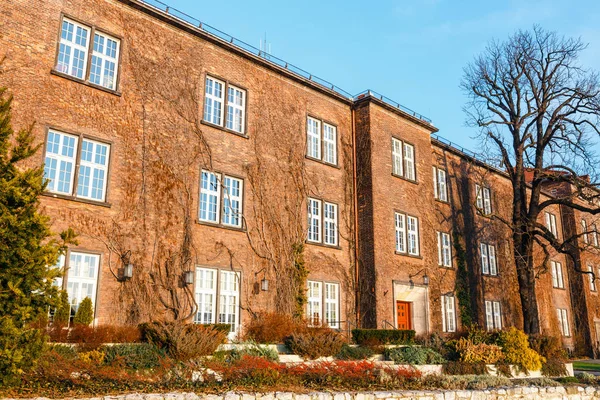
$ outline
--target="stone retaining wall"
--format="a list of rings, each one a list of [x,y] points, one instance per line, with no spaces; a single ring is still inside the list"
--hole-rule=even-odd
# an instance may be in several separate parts
[[[354,393],[346,392],[331,393],[327,392],[315,392],[304,394],[299,394],[288,392],[260,393],[248,393],[228,392],[221,395],[186,393],[147,394],[134,394],[88,398],[83,400],[213,400],[388,400],[403,399],[426,400],[499,400],[516,399],[539,400],[543,399],[560,400],[585,400],[600,399],[600,387],[591,387],[570,386],[568,387],[519,387],[502,389],[480,390],[419,391],[397,391],[389,392],[385,391],[363,392]],[[44,398],[38,398],[34,400],[48,400]]]

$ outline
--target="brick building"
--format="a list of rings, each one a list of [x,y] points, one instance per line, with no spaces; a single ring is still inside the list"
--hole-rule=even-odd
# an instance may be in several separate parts
[[[198,323],[231,322],[233,335],[258,311],[293,311],[298,293],[306,293],[305,316],[343,330],[352,325],[416,329],[418,334],[458,331],[464,304],[459,304],[458,289],[465,293],[477,323],[490,329],[520,324],[521,310],[508,228],[484,215],[494,213],[509,218],[511,210],[510,183],[504,173],[442,140],[429,120],[371,91],[355,96],[154,1],[130,0],[11,0],[0,4],[0,48],[6,56],[0,81],[14,94],[13,119],[18,128],[35,122],[34,131],[42,147],[39,156],[49,182],[42,204],[57,232],[72,226],[80,241],[59,261],[66,274],[57,284],[67,290],[74,311],[85,296],[93,299],[96,324],[131,323],[154,318],[185,318]],[[565,346],[595,347],[600,331],[600,305],[594,281],[576,271],[572,261],[553,255],[550,272],[540,275],[537,288],[544,332],[563,332]],[[557,235],[579,229],[586,216],[557,208],[545,218]],[[585,251],[579,263],[596,269],[599,261]]]

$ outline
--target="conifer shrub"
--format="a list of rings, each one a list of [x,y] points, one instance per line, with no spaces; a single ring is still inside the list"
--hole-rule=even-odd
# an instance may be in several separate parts
[[[399,345],[412,343],[415,336],[415,330],[378,329],[352,329],[352,336],[353,340],[356,344],[378,345],[385,345],[392,344]]]
[[[120,364],[130,369],[137,370],[151,369],[159,366],[165,354],[155,346],[147,343],[138,343],[136,344],[117,344],[103,347],[103,351],[105,355],[104,362],[107,364]]]
[[[335,356],[337,359],[344,360],[365,360],[371,357],[375,354],[371,347],[363,346],[351,346],[345,343],[339,353]]]
[[[65,290],[60,290],[58,297],[58,303],[55,309],[53,320],[53,325],[59,327],[63,327],[68,326],[70,318],[70,306],[68,298],[68,294]]]
[[[498,332],[497,340],[497,344],[502,347],[502,351],[504,354],[504,358],[507,363],[513,364],[520,368],[526,372],[532,370],[534,371],[541,370],[542,364],[547,360],[534,350],[530,348],[528,336],[522,331],[514,327],[512,327],[507,330]]]
[[[403,347],[390,348],[386,349],[384,354],[386,359],[392,361],[396,364],[423,365],[426,364],[442,364],[446,362],[443,356],[431,348],[416,346],[407,346]]]
[[[74,317],[73,321],[75,325],[86,325],[84,326],[90,325],[93,321],[94,317],[93,312],[93,305],[91,300],[88,296],[81,301],[78,307]]]

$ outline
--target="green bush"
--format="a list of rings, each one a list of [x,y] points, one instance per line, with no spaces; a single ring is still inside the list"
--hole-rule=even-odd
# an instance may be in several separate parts
[[[197,324],[190,324],[178,321],[174,322],[160,322],[156,321],[147,323],[140,324],[139,327],[143,341],[152,344],[166,352],[171,357],[176,360],[185,361],[202,356],[213,354],[220,344],[224,343],[227,337],[226,332],[219,328]]]
[[[411,344],[415,336],[415,330],[399,330],[377,329],[352,329],[352,336],[353,340],[356,344],[363,345],[377,345],[394,344],[398,345],[405,344]]]
[[[149,369],[155,368],[159,366],[161,360],[164,355],[158,348],[153,345],[145,343],[138,344],[119,344],[102,347],[105,354],[104,363],[111,364],[116,361],[122,361],[126,367],[134,370]]]
[[[387,349],[385,351],[385,358],[392,361],[396,364],[420,365],[427,364],[442,364],[446,362],[443,356],[431,348],[415,346],[408,346],[404,347],[399,347]]]
[[[286,346],[295,354],[299,355],[304,358],[313,359],[321,357],[333,356],[339,353],[345,341],[340,334],[328,328],[311,328],[301,332],[294,333],[287,338],[285,342]]]
[[[354,347],[347,344],[343,344],[341,351],[335,356],[337,359],[344,360],[365,360],[373,356],[374,352],[371,348],[367,347],[359,346]]]
[[[94,319],[93,310],[93,305],[91,300],[88,296],[81,301],[79,305],[73,321],[77,325],[90,325]]]

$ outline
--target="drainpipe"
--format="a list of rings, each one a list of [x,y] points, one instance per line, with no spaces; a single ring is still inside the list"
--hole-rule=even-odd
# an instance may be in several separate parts
[[[354,105],[351,106],[352,126],[352,138],[353,160],[353,199],[354,221],[354,240],[355,276],[355,300],[356,322],[357,329],[361,327],[360,320],[360,300],[359,277],[359,264],[358,235],[358,204],[357,181],[357,150],[356,146],[357,142],[356,138],[355,113]]]

